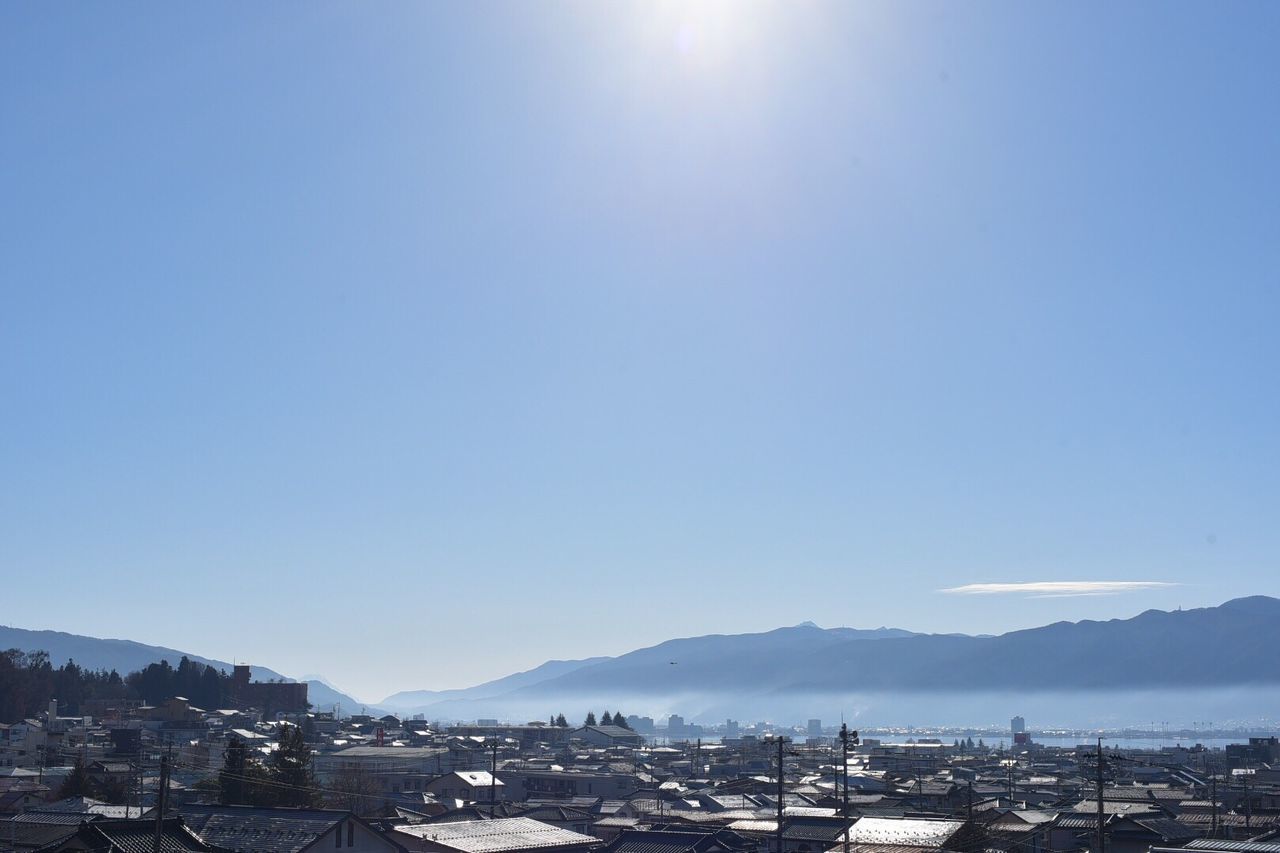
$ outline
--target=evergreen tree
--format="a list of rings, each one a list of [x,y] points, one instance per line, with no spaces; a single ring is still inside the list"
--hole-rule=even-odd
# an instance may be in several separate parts
[[[302,730],[298,726],[288,725],[282,731],[278,747],[271,755],[269,771],[276,788],[275,795],[278,805],[293,807],[310,807],[317,804],[314,775],[312,769],[312,751],[306,743]]]
[[[558,727],[564,728],[568,727],[568,723],[563,713],[561,713],[556,716],[555,725]]]
[[[57,793],[58,799],[62,799],[86,797],[92,797],[95,792],[92,780],[89,776],[82,757],[78,756],[70,772],[64,780]]]
[[[605,726],[609,726],[614,724],[613,718],[610,713],[606,710],[601,718],[600,725]]]
[[[624,715],[622,715],[621,711],[616,711],[613,718],[614,725],[630,730],[631,726]]]
[[[133,801],[133,792],[124,780],[116,778],[108,778],[95,790],[96,796],[107,803],[113,805],[124,805]]]
[[[219,774],[219,802],[224,805],[238,805],[247,803],[245,778],[248,759],[247,748],[244,742],[233,734],[224,750],[224,765]]]
[[[593,711],[589,711],[583,726],[596,726],[597,724],[596,718]]]

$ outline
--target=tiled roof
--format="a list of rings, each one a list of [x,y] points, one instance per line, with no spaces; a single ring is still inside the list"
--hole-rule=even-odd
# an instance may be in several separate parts
[[[603,853],[716,853],[737,848],[728,841],[742,842],[741,837],[731,833],[696,831],[686,832],[667,830],[633,830],[624,832],[604,849]]]
[[[35,849],[60,842],[75,834],[80,825],[66,825],[17,821],[0,821],[0,849],[9,849],[8,845],[12,844],[14,849]]]
[[[1134,815],[1159,813],[1159,808],[1152,802],[1115,801],[1107,799],[1103,801],[1103,809],[1105,814],[1123,814]],[[1076,813],[1096,814],[1099,803],[1095,800],[1085,800],[1076,804],[1073,809]]]
[[[850,844],[849,853],[920,853],[920,848],[915,846],[884,844]],[[843,845],[831,848],[832,853],[843,853]]]
[[[519,816],[545,821],[583,821],[595,818],[593,814],[585,810],[561,806],[545,805],[540,805],[522,811]]]
[[[227,850],[257,853],[296,853],[311,844],[341,821],[350,817],[348,812],[337,810],[256,808],[244,806],[206,806],[192,805],[181,807],[180,813],[194,832],[211,844]]]
[[[147,819],[127,820],[100,820],[82,825],[78,832],[94,848],[110,849],[116,853],[154,853],[155,823]],[[214,849],[204,842],[186,827],[180,818],[168,818],[164,820],[160,848],[161,853],[185,853],[189,851],[210,851]]]
[[[1165,841],[1192,839],[1200,835],[1200,830],[1170,818],[1158,817],[1140,818],[1133,819],[1134,823],[1158,835]]]
[[[23,823],[68,826],[77,827],[82,823],[93,819],[97,816],[79,812],[61,811],[30,810],[12,817],[13,821]]]

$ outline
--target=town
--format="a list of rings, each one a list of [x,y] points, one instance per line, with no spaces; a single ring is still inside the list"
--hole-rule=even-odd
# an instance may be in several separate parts
[[[181,667],[128,676],[133,689],[86,690],[75,700],[49,695],[45,711],[0,725],[0,851],[298,851],[316,849],[458,853],[579,853],[979,853],[1145,853],[1184,849],[1228,853],[1280,853],[1280,741],[1266,735],[1211,749],[1198,743],[1109,746],[1100,736],[1069,746],[1040,744],[1021,716],[997,739],[859,731],[812,720],[802,727],[731,721],[705,730],[674,715],[663,721],[601,709],[571,721],[563,711],[519,724],[489,719],[453,723],[312,709],[305,684],[252,681],[248,665],[227,676],[185,661]],[[203,708],[184,695],[137,698],[186,681],[222,706]]]

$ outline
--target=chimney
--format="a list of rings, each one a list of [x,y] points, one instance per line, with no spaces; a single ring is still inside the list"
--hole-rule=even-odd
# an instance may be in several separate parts
[[[49,704],[48,709],[46,731],[56,731],[58,724],[58,702],[56,698],[51,698]]]

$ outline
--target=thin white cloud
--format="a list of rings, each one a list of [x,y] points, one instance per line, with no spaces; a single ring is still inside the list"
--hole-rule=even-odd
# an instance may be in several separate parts
[[[940,589],[940,593],[963,595],[984,595],[1017,594],[1040,598],[1110,595],[1178,586],[1178,583],[1151,581],[1048,581],[1044,582],[999,583],[978,583]]]

